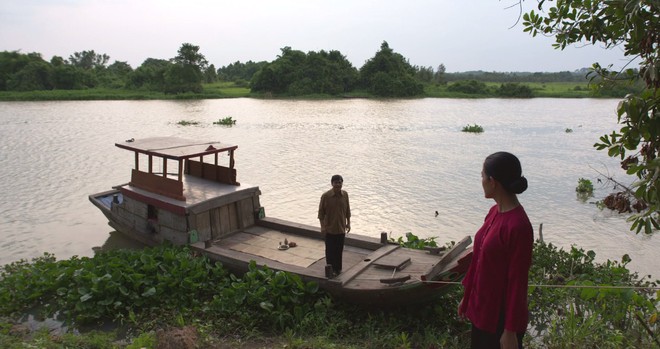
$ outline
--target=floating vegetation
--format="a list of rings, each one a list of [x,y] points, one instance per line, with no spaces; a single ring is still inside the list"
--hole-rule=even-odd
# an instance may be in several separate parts
[[[196,121],[186,120],[181,120],[177,122],[178,125],[185,126],[197,125],[200,123]]]
[[[484,130],[482,126],[476,124],[472,125],[469,124],[463,128],[462,131],[463,132],[477,133],[481,133],[485,131]]]
[[[216,122],[213,122],[214,125],[218,125],[231,126],[236,124],[236,120],[232,120],[234,119],[230,116],[220,119]]]
[[[594,189],[591,180],[582,178],[581,177],[578,181],[578,185],[576,188],[576,192],[584,194],[592,194]]]
[[[565,133],[571,133],[574,131],[570,128],[566,128],[565,131]]]

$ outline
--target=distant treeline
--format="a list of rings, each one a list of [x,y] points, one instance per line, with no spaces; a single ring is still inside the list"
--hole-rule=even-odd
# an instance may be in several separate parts
[[[272,62],[236,62],[217,69],[199,52],[199,47],[188,43],[183,44],[174,58],[166,59],[147,58],[139,67],[133,69],[128,63],[119,61],[109,64],[110,56],[92,51],[77,52],[65,59],[56,55],[46,62],[39,53],[21,53],[17,51],[0,51],[0,91],[78,90],[100,88],[157,91],[167,93],[201,93],[203,84],[221,81],[229,81],[240,87],[249,87],[252,93],[281,96],[326,95],[335,96],[358,92],[381,97],[409,97],[423,95],[425,87],[430,85],[443,86],[449,91],[471,94],[486,93],[485,82],[501,83],[495,94],[510,97],[532,97],[532,90],[523,83],[575,82],[587,84],[589,70],[585,68],[575,72],[486,72],[480,71],[453,73],[447,73],[443,63],[436,68],[413,66],[405,57],[391,49],[387,42],[383,42],[379,50],[357,70],[339,51],[304,52],[287,47],[281,49],[281,54]],[[614,94],[624,93],[618,88]]]

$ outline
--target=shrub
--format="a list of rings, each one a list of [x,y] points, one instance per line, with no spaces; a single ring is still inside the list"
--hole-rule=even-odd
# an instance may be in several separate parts
[[[526,85],[522,85],[517,83],[506,83],[500,85],[496,92],[498,96],[505,97],[528,98],[532,98],[532,91],[530,87]]]
[[[485,83],[474,80],[461,80],[463,81],[458,81],[448,86],[446,90],[453,92],[458,92],[470,94],[487,94],[487,87]]]

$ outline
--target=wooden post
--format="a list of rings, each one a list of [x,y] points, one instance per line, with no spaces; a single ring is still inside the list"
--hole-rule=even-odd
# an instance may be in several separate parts
[[[543,239],[543,235],[542,231],[543,227],[543,223],[540,223],[539,230],[539,241],[543,243],[544,242]]]
[[[178,172],[178,181],[182,181],[183,167],[183,161],[184,160],[180,159],[179,160],[178,167],[179,165]]]
[[[153,165],[153,157],[154,156],[150,155],[148,157],[148,173],[153,173],[153,169],[152,171]]]
[[[381,232],[380,240],[381,244],[387,244],[388,239],[387,235],[389,234],[386,232]]]
[[[138,172],[139,170],[139,154],[136,150],[135,155],[135,168]]]
[[[229,153],[230,159],[229,164],[229,168],[232,169],[234,168],[234,150],[230,150]]]
[[[167,158],[164,157],[163,160],[163,177],[167,177]]]

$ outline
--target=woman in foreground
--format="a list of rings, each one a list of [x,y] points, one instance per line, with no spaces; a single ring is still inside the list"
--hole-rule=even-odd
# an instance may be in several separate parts
[[[522,339],[527,327],[528,317],[527,299],[528,281],[528,274],[531,263],[533,244],[533,229],[526,213],[516,196],[527,190],[527,179],[523,177],[520,163],[517,157],[507,152],[498,152],[488,156],[484,162],[481,175],[484,194],[486,198],[494,199],[495,204],[488,213],[482,226],[475,235],[472,262],[463,281],[464,295],[458,310],[459,317],[469,319],[472,324],[471,342],[472,348],[500,348],[507,349],[522,348]]]

